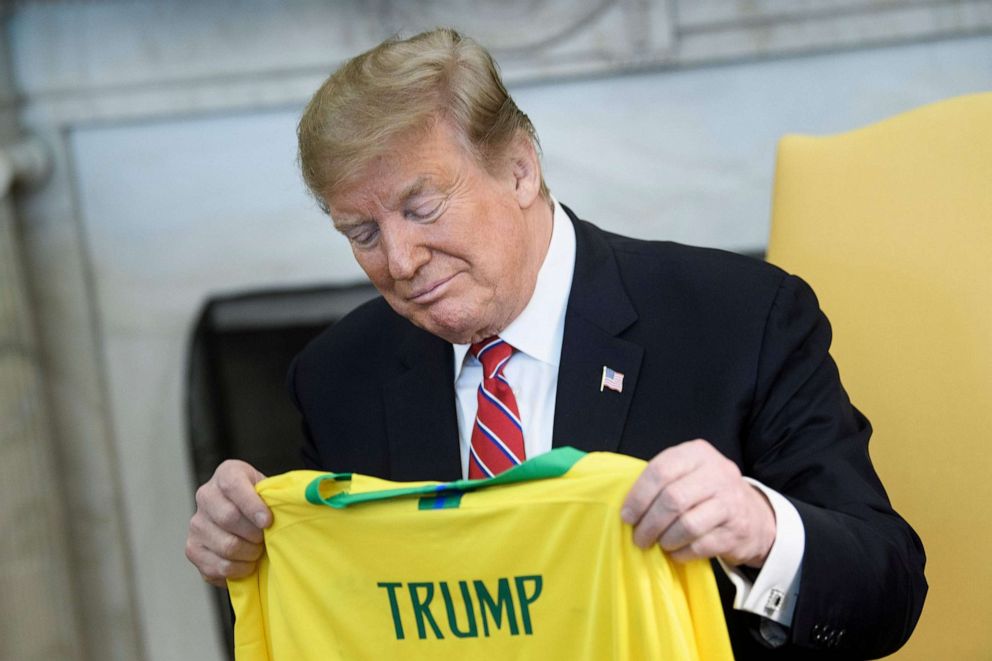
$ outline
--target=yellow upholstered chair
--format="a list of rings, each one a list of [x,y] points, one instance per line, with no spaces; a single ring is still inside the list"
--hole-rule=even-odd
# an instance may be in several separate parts
[[[897,659],[992,659],[992,92],[959,97],[926,106],[848,133],[825,137],[787,136],[779,144],[768,260],[810,281],[834,327],[833,353],[851,399],[872,421],[875,432],[869,449],[892,502],[921,535],[927,552],[930,591],[917,631]]]

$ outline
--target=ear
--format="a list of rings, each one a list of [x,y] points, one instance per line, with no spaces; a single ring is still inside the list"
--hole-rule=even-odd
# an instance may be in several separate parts
[[[511,172],[513,178],[515,195],[521,208],[528,208],[540,198],[541,180],[541,168],[540,161],[533,143],[529,136],[521,134],[516,139],[509,152]]]

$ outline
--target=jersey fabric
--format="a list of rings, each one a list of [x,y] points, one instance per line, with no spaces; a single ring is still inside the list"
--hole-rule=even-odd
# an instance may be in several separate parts
[[[713,574],[709,562],[674,563],[657,546],[644,550],[634,545],[631,527],[620,520],[620,505],[646,462],[613,453],[587,453],[561,447],[490,479],[449,482],[396,483],[365,476],[297,471],[259,481],[255,488],[273,512],[273,523],[265,532],[265,552],[254,575],[228,582],[235,618],[236,661],[319,659],[495,659],[730,659],[732,654]]]

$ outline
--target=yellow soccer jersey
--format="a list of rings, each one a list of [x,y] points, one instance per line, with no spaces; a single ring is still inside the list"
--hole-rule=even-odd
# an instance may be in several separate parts
[[[618,510],[645,462],[612,453],[586,453],[561,447],[488,480],[461,480],[449,483],[396,483],[365,476],[296,471],[261,481],[256,489],[274,513],[273,525],[265,532],[266,551],[254,575],[228,583],[236,615],[235,640],[237,661],[328,659],[522,659],[561,660],[650,659],[730,659],[732,655],[719,598],[709,562],[673,563],[657,546],[644,551],[633,544],[631,527],[622,523]]]

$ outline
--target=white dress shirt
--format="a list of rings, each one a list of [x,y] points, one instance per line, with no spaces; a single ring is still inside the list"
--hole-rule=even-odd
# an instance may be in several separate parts
[[[519,409],[527,458],[533,457],[551,450],[557,382],[567,302],[571,287],[575,261],[575,233],[571,221],[558,202],[553,200],[553,229],[547,254],[540,269],[532,298],[519,316],[499,336],[517,350],[505,367],[503,373],[513,389]],[[758,614],[772,622],[762,621],[761,634],[771,644],[782,644],[785,639],[785,631],[771,622],[790,627],[798,592],[805,538],[803,525],[796,509],[786,498],[754,480],[746,478],[750,483],[763,492],[771,504],[776,518],[777,532],[776,539],[761,571],[753,582],[739,570],[719,562],[736,588],[734,608]],[[467,477],[471,432],[477,409],[477,389],[482,379],[482,364],[469,353],[469,345],[454,345],[455,384],[462,474]]]

